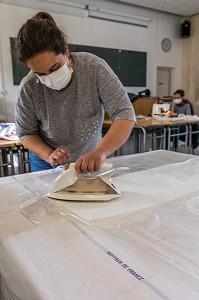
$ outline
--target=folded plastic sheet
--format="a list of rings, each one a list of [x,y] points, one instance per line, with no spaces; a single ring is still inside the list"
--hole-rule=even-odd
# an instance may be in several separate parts
[[[113,215],[102,215],[86,221],[74,208],[69,210],[61,201],[51,201],[45,197],[52,180],[59,174],[60,170],[55,170],[3,178],[0,182],[1,191],[0,212],[0,263],[1,295],[2,299],[27,300],[33,300],[54,299],[58,300],[89,299],[102,300],[119,299],[123,300],[136,299],[199,299],[199,256],[198,224],[199,204],[199,194],[197,183],[197,166],[199,159],[195,157],[161,151],[159,152],[129,157],[130,167],[141,165],[145,162],[145,168],[151,169],[151,177],[148,170],[130,174],[124,174],[114,179],[126,184],[133,177],[134,181],[133,190],[138,184],[139,178],[147,179],[150,187],[153,181],[157,183],[157,187],[160,192],[162,185],[157,179],[164,178],[167,186],[172,183],[168,168],[172,168],[172,174],[179,186],[170,186],[173,190],[164,195],[164,191],[157,195],[156,202],[139,210],[135,209],[126,213],[121,212]],[[144,184],[142,196],[146,198],[149,193],[155,198],[155,192]],[[157,167],[158,158],[160,166],[162,159],[164,167]],[[115,163],[122,159],[115,158]],[[183,183],[187,184],[182,191]]]

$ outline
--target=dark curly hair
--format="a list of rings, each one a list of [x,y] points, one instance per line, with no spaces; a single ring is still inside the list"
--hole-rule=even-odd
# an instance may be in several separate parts
[[[184,97],[185,95],[185,91],[181,89],[179,89],[175,91],[174,94],[175,95],[176,94],[180,94],[181,97]]]
[[[29,59],[37,55],[46,51],[52,51],[56,54],[65,54],[67,49],[67,37],[57,26],[54,20],[51,15],[45,12],[39,12],[25,23],[20,29],[17,36],[15,46],[15,55],[18,60],[25,63]]]

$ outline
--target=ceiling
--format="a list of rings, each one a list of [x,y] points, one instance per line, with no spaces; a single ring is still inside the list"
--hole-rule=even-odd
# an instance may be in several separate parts
[[[113,0],[111,1],[129,4],[143,7],[170,13],[178,15],[188,17],[197,14],[199,14],[199,0]]]
[[[181,16],[185,17],[189,17],[196,14],[199,14],[199,0],[108,0],[112,2],[140,7],[142,7],[158,11],[161,11]],[[81,3],[81,5],[87,4],[100,3],[108,1],[107,0],[68,0],[42,0],[44,1],[34,0],[29,1],[21,0],[0,0],[0,3],[14,4],[23,6],[32,7],[36,7],[32,4],[36,3],[37,4],[44,2],[44,3],[47,2],[54,5],[59,4],[66,5],[64,4],[70,3],[75,6],[75,3]]]

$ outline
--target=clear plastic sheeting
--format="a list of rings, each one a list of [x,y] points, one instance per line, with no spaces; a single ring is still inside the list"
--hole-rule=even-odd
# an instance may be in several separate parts
[[[23,215],[30,218],[30,223],[35,224],[31,227],[25,226],[26,230],[2,239],[0,250],[1,261],[0,265],[3,281],[14,300],[31,299],[129,299],[135,298],[140,299],[198,299],[199,295],[198,276],[198,245],[190,239],[194,237],[190,235],[188,241],[186,229],[184,236],[178,232],[178,226],[172,226],[172,231],[168,232],[167,227],[161,219],[161,209],[146,210],[146,214],[137,213],[133,216],[128,216],[101,229],[89,224],[78,218],[69,214],[62,214],[42,200],[38,201],[23,210]],[[168,204],[162,207],[162,212],[166,209]],[[158,213],[160,213],[160,220],[158,220]],[[168,212],[172,210],[168,207]],[[10,223],[14,219],[10,218]]]
[[[118,299],[122,300],[137,299],[155,300],[160,299],[199,299],[199,189],[198,185],[199,175],[199,157],[164,151],[156,151],[148,153],[115,158],[109,160],[116,166],[130,166],[130,172],[112,178],[122,192],[122,196],[109,202],[96,203],[59,201],[48,199],[46,195],[53,181],[59,174],[61,169],[25,174],[0,179],[1,194],[0,201],[0,300],[85,300],[89,299],[102,300]]]
[[[104,227],[104,231],[112,236],[121,240],[121,244],[125,243],[127,249],[134,253],[135,248],[139,249],[139,255],[144,260],[142,260],[155,276],[150,276],[151,282],[153,284],[157,283],[157,279],[156,275],[158,274],[158,285],[165,294],[171,299],[199,299],[199,287],[198,285],[199,279],[199,194],[198,192],[161,205],[144,210],[113,221]],[[168,287],[159,279],[163,276],[170,282],[170,286],[173,290],[168,291]]]
[[[131,169],[127,172],[131,173],[139,171],[146,170],[154,168],[165,165],[169,165],[174,163],[183,162],[188,160],[192,160],[193,161],[198,160],[198,158],[199,157],[188,154],[172,152],[173,151],[158,150],[156,151],[146,152],[138,154],[130,155],[126,155],[118,157],[113,157],[108,160],[113,163],[114,167],[125,166],[123,167],[128,167]]]

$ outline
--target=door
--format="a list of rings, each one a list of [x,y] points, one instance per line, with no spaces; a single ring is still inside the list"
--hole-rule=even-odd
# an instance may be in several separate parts
[[[157,70],[157,95],[159,98],[168,97],[172,94],[170,89],[171,77],[171,68],[158,67]]]

